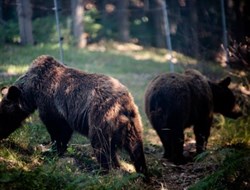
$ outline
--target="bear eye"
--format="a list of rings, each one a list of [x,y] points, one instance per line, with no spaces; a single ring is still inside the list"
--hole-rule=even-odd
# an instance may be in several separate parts
[[[2,108],[2,110],[4,110],[8,112],[11,111],[17,106],[19,107],[19,103],[16,103],[10,100],[6,99],[4,100],[3,101],[1,106]]]

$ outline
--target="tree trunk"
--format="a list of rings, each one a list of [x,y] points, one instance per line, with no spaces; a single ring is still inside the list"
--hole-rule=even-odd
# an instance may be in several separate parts
[[[0,19],[2,22],[3,14],[3,10],[2,12],[3,4],[3,0],[0,0]]]
[[[30,0],[17,0],[17,8],[19,27],[21,39],[21,44],[24,45],[33,45],[34,43],[32,29],[32,11],[31,7]]]
[[[192,43],[190,43],[191,45],[191,50],[193,53],[193,55],[196,59],[199,58],[199,46],[198,29],[198,21],[197,8],[197,4],[196,0],[191,0],[190,3],[190,17],[191,27],[192,25],[191,30],[191,35]]]
[[[83,22],[84,14],[84,7],[83,0],[71,0],[72,19],[72,31],[77,47],[82,48],[84,48],[85,47],[87,43],[86,36],[84,33],[84,20]]]
[[[99,35],[100,38],[105,38],[107,34],[107,19],[108,21],[106,9],[107,0],[103,0],[101,1],[97,4],[97,5],[101,15],[101,21],[102,27],[100,32]]]
[[[120,0],[118,1],[117,2],[117,15],[118,33],[118,40],[119,40],[123,42],[128,42],[130,38],[129,36],[130,31],[129,30],[129,15],[128,10],[129,0]]]
[[[154,29],[153,36],[155,40],[153,40],[156,47],[165,48],[166,48],[166,21],[164,15],[164,0],[156,0],[152,1],[149,1],[151,9],[152,9],[151,20],[152,18]]]

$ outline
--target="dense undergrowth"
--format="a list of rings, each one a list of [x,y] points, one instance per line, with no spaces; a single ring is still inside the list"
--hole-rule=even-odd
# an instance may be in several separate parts
[[[169,71],[169,61],[166,56],[167,51],[158,49],[148,49],[131,44],[120,44],[113,42],[109,42],[102,44],[92,45],[85,49],[77,49],[64,45],[64,64],[90,72],[103,73],[117,78],[129,88],[141,113],[144,126],[144,137],[146,157],[152,182],[144,183],[140,175],[136,174],[126,155],[121,151],[122,170],[112,170],[109,174],[103,175],[94,157],[89,141],[84,137],[74,133],[67,152],[63,157],[58,157],[52,153],[44,153],[41,144],[49,143],[49,136],[45,128],[39,119],[37,112],[27,119],[22,127],[15,132],[7,139],[0,142],[0,189],[126,189],[181,189],[189,187],[193,189],[245,189],[250,188],[249,158],[250,154],[249,146],[250,142],[250,117],[248,111],[245,116],[235,121],[227,119],[221,116],[216,116],[214,127],[210,138],[208,151],[198,156],[192,165],[177,167],[161,159],[162,148],[159,139],[148,123],[143,110],[143,96],[146,85],[156,74]],[[24,47],[7,45],[0,48],[0,88],[10,84],[26,70],[33,59],[42,54],[49,54],[58,58],[59,53],[57,45],[39,44],[34,47]],[[179,54],[173,53],[177,61],[174,71],[178,72],[188,67],[198,68],[197,61]],[[227,72],[215,64],[207,63],[204,69],[209,78],[223,78]]]

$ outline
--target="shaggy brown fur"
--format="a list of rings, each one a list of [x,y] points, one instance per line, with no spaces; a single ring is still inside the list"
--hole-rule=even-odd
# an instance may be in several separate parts
[[[209,81],[199,72],[195,70],[187,70],[184,74],[172,73],[166,73],[159,75],[150,82],[145,93],[145,111],[151,123],[161,140],[165,150],[164,157],[167,158],[177,164],[185,163],[185,158],[183,157],[184,129],[193,125],[196,138],[196,151],[199,153],[205,149],[208,138],[210,134],[210,129],[214,112],[223,114],[225,116],[233,118],[238,118],[241,114],[241,110],[235,110],[235,98],[228,86],[231,80],[227,78],[218,83],[216,83]]]
[[[103,168],[108,169],[112,167],[119,167],[119,162],[115,152],[118,147],[122,147],[127,150],[137,171],[146,174],[147,169],[144,155],[142,137],[142,127],[140,115],[132,97],[125,86],[121,84],[118,80],[108,76],[97,74],[91,74],[67,67],[61,64],[52,57],[48,56],[41,56],[34,60],[28,71],[13,84],[6,92],[0,105],[0,139],[5,138],[17,128],[20,126],[22,121],[31,113],[38,109],[40,118],[46,126],[52,141],[56,141],[57,150],[61,155],[65,150],[74,130],[89,138],[97,158]]]

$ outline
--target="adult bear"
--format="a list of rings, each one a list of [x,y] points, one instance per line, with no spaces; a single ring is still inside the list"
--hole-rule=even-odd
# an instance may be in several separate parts
[[[212,82],[206,79],[201,73],[196,70],[186,70],[183,74],[171,73],[160,74],[149,83],[145,93],[145,112],[151,124],[156,131],[165,149],[164,157],[177,164],[182,164],[186,162],[183,153],[184,135],[183,133],[184,129],[193,125],[194,132],[196,140],[196,152],[201,153],[206,147],[209,135],[213,117],[213,113],[220,113],[229,118],[237,118],[242,114],[240,110],[236,109],[235,98],[232,92],[228,87],[230,83],[231,79],[228,77],[218,83]]]
[[[119,161],[116,154],[117,147],[127,150],[134,165],[137,172],[146,174],[147,170],[143,149],[142,134],[142,127],[140,115],[132,97],[125,86],[115,79],[111,77],[99,74],[91,74],[67,67],[57,61],[53,57],[43,55],[35,59],[27,72],[16,81],[13,85],[8,88],[3,89],[4,95],[0,105],[0,140],[9,136],[15,130],[21,126],[21,122],[37,109],[40,117],[49,132],[52,141],[55,141],[57,149],[60,154],[64,153],[74,130],[89,138],[97,159],[103,168],[108,170],[112,167],[119,167]]]

